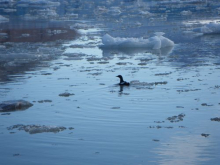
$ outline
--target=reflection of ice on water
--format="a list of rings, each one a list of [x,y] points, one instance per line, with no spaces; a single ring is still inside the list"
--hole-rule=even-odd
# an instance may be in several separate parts
[[[166,157],[166,159],[162,159],[158,162],[163,165],[172,164],[184,165],[189,163],[196,162],[197,165],[199,161],[200,162],[207,162],[213,160],[209,157],[204,155],[208,154],[207,153],[203,153],[205,148],[207,148],[213,144],[206,140],[208,139],[203,138],[199,135],[200,136],[188,135],[184,136],[172,137],[169,142],[169,146],[167,143],[162,143],[162,147],[157,148],[157,152],[160,156],[161,157]],[[199,148],[198,145],[203,145]],[[203,156],[201,156],[202,153]]]
[[[129,48],[131,47],[125,48],[107,48],[101,47],[101,48],[103,52],[103,56],[106,57],[110,57],[114,55],[115,54],[122,54],[132,56],[139,54],[145,54],[149,53],[157,55],[165,55],[163,56],[170,54],[172,52],[173,48],[174,47],[167,47],[159,49],[153,50],[155,49],[141,48]],[[146,56],[147,58],[147,55]]]

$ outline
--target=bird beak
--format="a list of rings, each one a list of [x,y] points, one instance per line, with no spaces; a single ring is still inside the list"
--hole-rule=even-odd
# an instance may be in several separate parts
[[[115,76],[118,77],[120,76]]]

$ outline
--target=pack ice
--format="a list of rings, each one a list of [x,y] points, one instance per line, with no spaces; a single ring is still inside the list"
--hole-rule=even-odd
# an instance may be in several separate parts
[[[193,29],[193,32],[201,33],[206,34],[219,34],[220,32],[220,24],[219,23],[215,23],[213,22],[211,23],[210,23],[204,26],[197,28]]]
[[[123,38],[117,37],[115,38],[107,34],[102,37],[102,41],[103,45],[100,47],[109,47],[122,48],[131,47],[140,48],[144,48],[159,49],[167,47],[172,47],[174,46],[174,42],[167,38],[162,36],[166,33],[160,32],[156,32],[154,36],[147,39],[141,38]]]

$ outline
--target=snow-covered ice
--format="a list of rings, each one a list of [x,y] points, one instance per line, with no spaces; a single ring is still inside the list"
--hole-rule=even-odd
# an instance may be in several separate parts
[[[159,49],[167,47],[172,47],[174,46],[174,42],[167,38],[163,36],[165,34],[162,32],[157,32],[154,37],[150,37],[149,39],[139,38],[123,38],[117,37],[115,38],[107,34],[102,37],[102,41],[103,45],[100,47],[114,47],[118,48],[123,47],[121,48],[132,47],[149,48],[155,49]]]

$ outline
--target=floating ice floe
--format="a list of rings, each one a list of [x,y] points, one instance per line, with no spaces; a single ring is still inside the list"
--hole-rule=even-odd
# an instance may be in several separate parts
[[[50,16],[58,16],[58,15],[55,9],[41,9],[43,10],[38,10],[38,14],[41,16],[47,17]]]
[[[172,47],[174,46],[174,42],[169,39],[165,37],[163,37],[164,33],[162,32],[157,32],[154,37],[150,37],[149,39],[139,38],[123,38],[117,37],[115,38],[107,34],[102,37],[102,43],[104,44],[100,46],[103,47],[108,47],[123,48],[130,47],[140,48],[144,48],[159,49],[167,47]]]
[[[29,14],[25,14],[22,18],[22,19],[27,20],[34,20],[38,19],[38,16],[34,16]]]
[[[5,49],[6,47],[7,46],[1,45],[0,44],[0,49]]]
[[[112,7],[108,10],[108,14],[109,13],[113,15],[120,15],[121,14],[121,10],[120,7]]]
[[[206,34],[220,34],[220,23],[210,23],[206,25],[198,28],[193,29],[193,32],[201,33]]]
[[[104,6],[98,6],[94,11],[94,13],[99,14],[107,13],[108,11],[108,9]]]
[[[14,125],[7,128],[9,130],[17,129],[20,130],[24,130],[24,131],[29,133],[30,134],[42,133],[47,132],[51,132],[55,133],[66,130],[66,127],[60,126],[54,126],[38,125],[30,125],[16,124],[18,125]]]
[[[64,97],[68,97],[74,95],[75,95],[75,94],[67,92],[65,92],[60,94],[59,95],[59,96]]]
[[[192,15],[192,12],[188,10],[189,11],[185,11],[185,10],[180,13],[180,14],[185,16]]]
[[[4,12],[9,13],[16,12],[18,10],[16,9],[3,9]]]
[[[70,29],[87,29],[92,28],[95,26],[84,24],[86,23],[75,23],[74,25],[70,26]]]
[[[29,34],[21,34],[22,37],[29,37],[31,35]]]
[[[1,103],[0,104],[0,112],[7,112],[19,110],[24,110],[32,106],[33,106],[33,104],[27,101],[21,100],[11,100],[9,101],[5,101]]]
[[[0,33],[0,38],[8,38],[8,34],[6,33]]]
[[[150,17],[154,15],[154,14],[151,13],[147,11],[140,11],[139,13],[141,16]]]
[[[0,15],[0,23],[7,22],[9,21],[9,19],[4,17]]]

